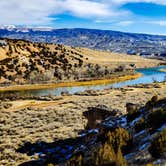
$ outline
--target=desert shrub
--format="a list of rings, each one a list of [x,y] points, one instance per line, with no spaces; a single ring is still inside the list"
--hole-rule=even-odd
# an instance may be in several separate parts
[[[13,69],[14,67],[14,65],[10,63],[6,64],[6,67],[10,69]]]
[[[47,166],[54,166],[54,164],[50,163],[51,164],[47,164]]]
[[[14,81],[14,77],[13,79],[12,75],[8,75],[7,79],[8,77],[8,80],[10,80]]]
[[[18,73],[16,74],[22,75],[22,71],[20,70],[16,72]]]
[[[117,153],[119,147],[121,148],[124,153],[125,153],[126,149],[125,151],[125,146],[127,146],[129,139],[131,142],[131,137],[128,131],[122,128],[116,128],[114,132],[109,132],[108,134],[109,144],[112,144],[116,153]]]
[[[5,72],[3,68],[3,65],[0,69],[0,76],[2,76],[6,73]]]
[[[10,53],[8,52],[5,54],[8,56],[10,56]]]
[[[13,61],[13,65],[14,63],[15,65],[20,61],[18,59],[14,59]]]
[[[116,157],[116,155],[112,146],[111,147],[108,143],[104,143],[106,144],[100,146],[97,150],[98,151],[95,151],[92,155],[93,160],[92,158],[93,162],[94,160],[94,165],[102,165],[106,164],[104,165],[108,164],[107,165],[109,164],[111,166],[111,165],[115,165]]]
[[[149,100],[146,104],[145,108],[147,109],[145,110],[149,110],[153,108],[157,102],[158,100],[158,96],[156,95],[152,97],[151,100]]]
[[[130,64],[131,67],[135,67],[135,64]]]
[[[162,156],[165,152],[166,154],[166,128],[161,132],[160,132],[158,136],[151,141],[151,145],[149,149],[149,150],[153,157],[157,157],[155,158],[161,157],[161,154]]]
[[[115,70],[115,72],[121,72],[125,70],[125,66],[123,65],[118,66]]]
[[[138,132],[146,128],[146,124],[144,118],[142,118],[137,122],[136,123],[134,127],[136,132]]]
[[[126,148],[132,141],[131,137],[128,131],[122,128],[115,128],[117,129],[113,129],[113,131],[110,131],[100,138],[102,138],[102,143],[97,150],[92,153],[92,157],[91,161],[93,161],[93,164],[98,165],[115,165],[122,166],[126,165],[126,161],[123,156],[123,155],[126,151]],[[104,143],[103,141],[104,139]]]
[[[73,155],[71,159],[68,161],[67,162],[67,166],[82,166],[83,164],[83,155],[82,154],[78,152],[77,154]]]
[[[39,73],[38,71],[34,71],[30,73],[29,78],[30,83],[39,83],[49,81],[53,78],[53,73],[50,71],[45,71],[45,73]]]
[[[127,165],[127,163],[123,156],[122,152],[120,148],[119,147],[117,152],[116,159],[116,166],[123,166]]]
[[[9,54],[12,54],[13,52],[12,47],[13,46],[9,45]]]
[[[136,118],[141,114],[139,110],[138,105],[132,104],[133,103],[128,103],[126,104],[127,110],[127,114],[128,112],[127,117],[127,121],[130,122],[134,120]]]
[[[83,60],[79,59],[79,66],[80,68],[83,64]]]
[[[160,108],[155,111],[151,112],[148,116],[147,123],[148,127],[153,129],[154,130],[158,128],[163,124],[166,122],[166,111],[162,108]]]

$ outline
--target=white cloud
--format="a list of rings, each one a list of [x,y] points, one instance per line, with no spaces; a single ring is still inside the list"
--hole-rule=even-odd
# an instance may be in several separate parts
[[[151,3],[163,5],[166,5],[166,0],[104,0],[105,3],[109,1],[111,3],[118,5],[122,5],[128,3],[136,3],[140,2]]]
[[[111,15],[114,15],[114,13],[110,10],[106,4],[98,3],[100,2],[95,2],[84,0],[66,0],[64,6],[64,10],[70,12],[72,14],[77,15],[75,16],[86,17],[107,17]]]
[[[101,2],[86,0],[8,0],[10,1],[4,0],[0,0],[0,24],[49,24],[54,18],[50,16],[67,12],[73,15],[80,17],[89,18],[93,17],[100,18],[118,15],[106,4]]]
[[[37,24],[48,23],[53,20],[48,16],[53,13],[54,7],[56,11],[60,10],[57,8],[56,10],[55,2],[52,0],[47,1],[43,0],[19,0],[21,1],[16,0],[12,0],[8,1],[4,0],[1,0],[0,3],[0,24]]]
[[[121,21],[117,23],[116,26],[125,26],[123,27],[128,26],[134,24],[134,21]]]
[[[166,26],[166,20],[162,20],[158,21],[152,21],[146,23],[154,24],[162,26]]]
[[[22,24],[31,25],[51,25],[52,21],[56,19],[56,15],[64,13],[68,13],[75,16],[85,18],[91,18],[97,20],[112,20],[117,18],[118,19],[123,22],[120,23],[122,26],[131,24],[131,22],[126,21],[122,21],[127,19],[130,17],[131,13],[130,11],[125,11],[119,8],[123,5],[130,2],[134,3],[135,2],[142,2],[153,3],[157,4],[166,5],[166,0],[0,0],[0,24],[9,24],[24,25]]]

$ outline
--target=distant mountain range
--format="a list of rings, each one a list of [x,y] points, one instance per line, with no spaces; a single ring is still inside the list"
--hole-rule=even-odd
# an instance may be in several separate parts
[[[161,55],[162,56],[166,56],[166,36],[154,35],[143,34],[129,33],[107,30],[85,29],[78,28],[74,29],[55,29],[47,27],[46,28],[40,27],[35,28],[17,27],[12,25],[10,26],[0,26],[0,37],[7,38],[28,40],[34,42],[40,42],[55,43],[67,45],[72,46],[92,48],[93,49],[110,51],[114,52],[132,54],[136,54],[146,56],[154,55],[157,56]]]

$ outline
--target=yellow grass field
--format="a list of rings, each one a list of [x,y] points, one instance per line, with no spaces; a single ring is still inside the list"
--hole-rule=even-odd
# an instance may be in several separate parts
[[[123,65],[136,64],[134,65],[138,68],[142,68],[156,66],[160,62],[159,60],[143,58],[143,57],[135,55],[129,55],[116,53],[103,51],[93,50],[85,48],[76,48],[76,50],[77,50],[83,54],[85,58],[88,58],[88,62],[96,64],[105,65],[114,68],[118,66],[119,65]]]

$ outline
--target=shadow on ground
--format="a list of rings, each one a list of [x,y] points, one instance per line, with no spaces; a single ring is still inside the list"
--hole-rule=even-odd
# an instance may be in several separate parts
[[[71,138],[63,140],[58,140],[52,143],[40,142],[33,143],[27,142],[21,147],[16,150],[17,152],[25,154],[32,157],[32,161],[26,162],[19,165],[21,166],[37,166],[46,165],[50,163],[57,164],[65,161],[70,159],[72,156],[85,150],[88,145],[88,144],[92,143],[92,141],[96,139],[98,134],[98,129],[95,129],[98,127],[98,123],[101,123],[106,117],[111,116],[115,116],[117,112],[113,111],[109,111],[106,107],[102,106],[98,106],[96,107],[92,107],[88,108],[88,111],[84,112],[83,115],[88,121],[85,130],[79,133],[80,136],[76,138]]]

